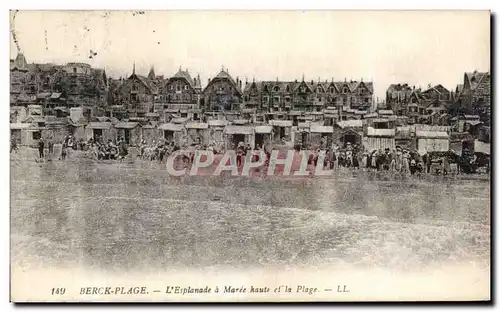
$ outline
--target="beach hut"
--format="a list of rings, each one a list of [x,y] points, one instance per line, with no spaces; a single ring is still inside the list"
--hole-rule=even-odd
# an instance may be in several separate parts
[[[227,123],[227,121],[226,120],[218,119],[213,119],[208,121],[209,130],[208,128],[209,136],[209,140],[215,142],[222,142],[224,138],[223,137],[224,129]]]
[[[371,152],[377,150],[384,150],[388,148],[392,151],[396,147],[395,134],[395,129],[376,129],[372,127],[368,127],[366,135],[363,141],[363,145],[366,151]]]
[[[254,131],[253,127],[249,126],[239,125],[227,125],[224,129],[224,140],[226,144],[226,149],[230,149],[238,145],[239,142],[249,143],[253,149],[255,144],[254,135]]]
[[[90,122],[85,128],[86,140],[93,139],[94,141],[99,139],[103,142],[106,142],[110,140],[114,141],[116,138],[116,129],[113,128],[111,122]]]
[[[208,123],[196,122],[187,122],[185,126],[187,133],[187,143],[188,145],[199,144],[208,144],[209,138],[208,127]]]
[[[255,127],[255,146],[259,145],[259,146],[263,148],[264,146],[268,149],[272,148],[271,147],[272,139],[272,126],[266,125],[258,125],[256,126]]]
[[[333,142],[341,146],[346,147],[348,143],[355,145],[361,145],[362,141],[363,133],[363,120],[347,120],[343,121],[339,121],[334,125]]]
[[[124,138],[126,143],[132,146],[137,146],[140,144],[142,131],[139,122],[134,122],[129,121],[125,122],[120,122],[113,126],[116,130],[117,141],[122,138]]]
[[[419,154],[424,155],[430,152],[447,152],[450,148],[449,144],[450,142],[448,133],[443,131],[416,131],[417,147]]]
[[[291,133],[292,121],[290,120],[269,120],[269,125],[273,127],[273,142],[276,143],[280,143],[284,140],[285,141],[291,141]]]
[[[162,136],[168,143],[174,142],[176,144],[180,145],[184,129],[185,130],[183,125],[181,124],[169,123],[163,123],[158,126],[158,130],[159,129]]]
[[[333,141],[333,126],[327,126],[319,125],[312,123],[311,122],[309,129],[309,144],[320,146],[321,144],[321,140],[323,139],[326,144],[326,148],[332,145]]]

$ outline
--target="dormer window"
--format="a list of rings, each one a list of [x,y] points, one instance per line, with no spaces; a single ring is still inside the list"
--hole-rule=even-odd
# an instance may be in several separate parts
[[[301,93],[305,93],[306,91],[306,87],[301,87],[300,90]]]
[[[184,89],[187,90],[188,90],[188,85],[185,85]]]
[[[132,86],[132,90],[135,91],[137,90],[137,85],[133,84]]]
[[[278,92],[279,90],[279,86],[275,86],[273,89],[274,92]]]
[[[347,86],[345,86],[342,91],[344,94],[349,92],[349,90]]]
[[[288,92],[290,92],[290,87],[288,85],[286,88],[287,93]]]
[[[322,93],[323,92],[323,88],[320,86],[321,87],[317,87],[316,92],[318,93]]]
[[[268,87],[266,84],[264,87],[264,92],[268,92]]]
[[[330,93],[334,93],[334,87],[330,87],[329,89]]]

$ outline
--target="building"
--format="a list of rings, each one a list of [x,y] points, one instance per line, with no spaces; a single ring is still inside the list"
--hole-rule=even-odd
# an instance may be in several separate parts
[[[305,112],[321,112],[329,107],[334,108],[344,107],[347,109],[367,111],[372,106],[373,90],[373,83],[360,81],[340,82],[327,81],[321,82],[320,80],[307,82],[303,76],[302,81],[271,81],[265,81],[257,82],[253,81],[245,86],[244,95],[245,108],[254,108],[262,112],[288,112],[292,111]]]
[[[118,99],[118,103],[126,108],[130,115],[130,116],[143,117],[149,112],[154,112],[154,101],[158,94],[157,86],[146,77],[136,74],[135,68],[135,64],[134,62],[132,74],[127,79],[122,82],[117,91]]]
[[[415,86],[411,87],[406,83],[402,84],[398,83],[399,84],[391,84],[388,88],[386,92],[386,104],[385,108],[393,110],[397,115],[406,115],[408,111],[408,105],[410,101],[410,96],[415,89]]]
[[[161,99],[165,101],[165,105],[163,105],[163,109],[191,110],[199,108],[199,102],[201,91],[201,85],[199,76],[193,79],[190,75],[187,69],[183,71],[180,67],[177,73],[166,81],[160,93]]]
[[[473,114],[479,115],[484,123],[488,125],[490,124],[491,114],[491,76],[489,72],[482,72],[475,71],[473,72],[464,74],[464,84],[457,86],[456,105],[460,113]]]
[[[227,70],[222,69],[212,80],[209,77],[207,86],[203,89],[200,101],[200,109],[208,111],[224,111],[239,110],[243,102],[242,82],[238,78],[235,80],[230,76]]]

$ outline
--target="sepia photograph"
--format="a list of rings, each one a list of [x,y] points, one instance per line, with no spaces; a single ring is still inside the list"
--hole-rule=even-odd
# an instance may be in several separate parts
[[[10,121],[10,301],[16,302],[352,302],[491,301],[491,67],[491,12],[483,10],[398,11],[266,10],[14,10],[10,10]]]

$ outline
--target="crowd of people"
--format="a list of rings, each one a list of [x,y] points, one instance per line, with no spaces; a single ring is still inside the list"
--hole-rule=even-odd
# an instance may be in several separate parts
[[[342,148],[335,144],[329,145],[322,139],[320,143],[316,148],[307,147],[300,145],[295,146],[296,151],[307,150],[312,152],[309,157],[308,163],[317,166],[321,152],[325,153],[323,167],[333,170],[342,170],[346,169],[397,172],[410,175],[421,174],[441,174],[446,175],[453,172],[471,173],[476,171],[477,167],[484,166],[483,161],[477,158],[472,151],[465,149],[459,154],[452,151],[438,153],[432,152],[421,156],[417,151],[399,146],[392,150],[388,148],[370,151],[365,150],[362,146],[348,143]],[[129,147],[125,139],[121,137],[115,141],[109,140],[105,142],[101,137],[91,138],[87,141],[77,140],[71,135],[67,135],[61,142],[61,150],[59,159],[64,161],[72,150],[83,150],[94,159],[103,160],[117,160],[125,158],[129,153]],[[149,144],[143,139],[138,146],[137,153],[138,158],[145,160],[163,162],[173,153],[179,150],[185,151],[184,161],[193,162],[194,150],[209,150],[216,154],[223,154],[226,149],[224,142],[211,141],[207,144],[203,144],[201,140],[190,145],[169,142],[163,137]],[[236,152],[237,167],[241,167],[247,154],[252,151],[263,151],[267,157],[265,165],[269,163],[271,154],[268,147],[257,144],[254,150],[248,142],[235,142],[229,147]],[[51,136],[46,143],[41,137],[38,141],[38,152],[40,160],[46,157],[45,151],[48,146],[48,154],[54,154],[54,140]],[[19,151],[14,137],[11,141],[11,153]],[[259,155],[254,155],[253,161],[259,160]]]

